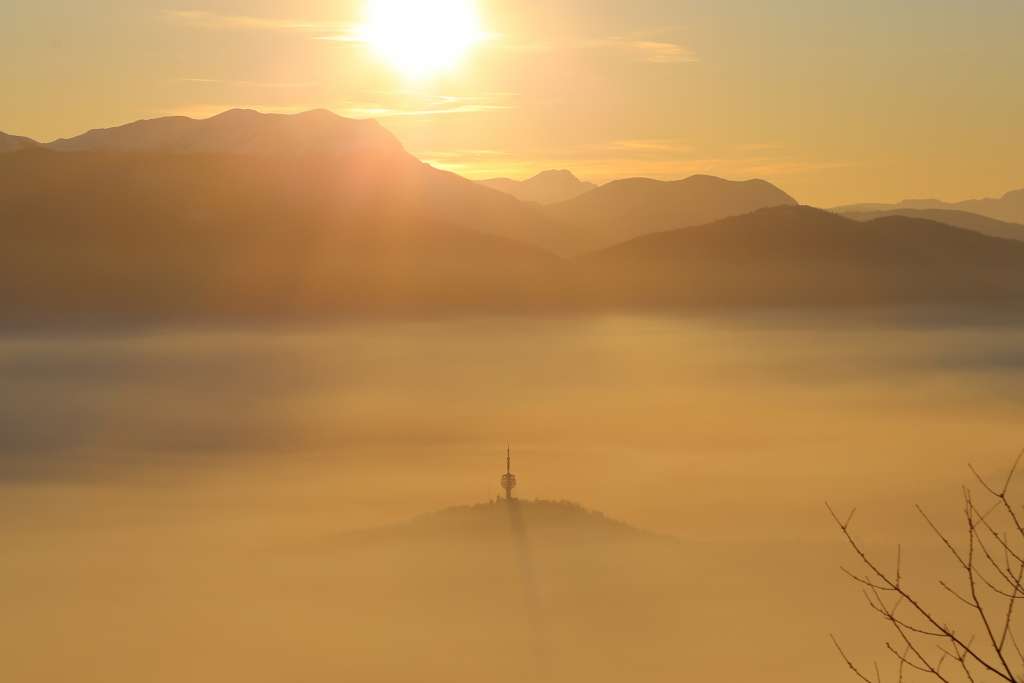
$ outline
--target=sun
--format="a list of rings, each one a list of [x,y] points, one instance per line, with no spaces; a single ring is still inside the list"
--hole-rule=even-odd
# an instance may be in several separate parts
[[[361,38],[381,57],[408,78],[421,79],[452,69],[473,45],[485,38],[473,0],[368,0],[366,20],[360,29]]]

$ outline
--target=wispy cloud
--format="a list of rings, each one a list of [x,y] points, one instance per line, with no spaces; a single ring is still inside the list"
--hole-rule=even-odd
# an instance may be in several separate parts
[[[403,93],[381,93],[385,96],[378,102],[373,101],[349,104],[344,110],[344,115],[356,118],[424,117],[443,115],[474,113],[512,109],[510,94],[504,93],[469,96],[449,95],[417,95],[413,96]]]
[[[570,35],[542,40],[521,40],[500,36],[497,44],[501,49],[522,53],[537,53],[567,51],[588,51],[611,54],[630,61],[657,64],[678,64],[700,62],[699,58],[693,50],[676,38],[684,30],[678,26],[669,26],[636,31],[622,35],[606,36],[592,36]]]
[[[377,93],[378,97],[370,96],[362,100],[337,101],[326,105],[321,101],[283,102],[222,99],[208,102],[188,104],[168,110],[152,113],[159,116],[180,115],[195,118],[207,118],[234,108],[251,109],[267,113],[293,114],[314,109],[327,108],[345,117],[363,119],[431,117],[512,109],[511,94],[503,93],[474,96],[409,94],[405,93]],[[202,83],[221,83],[215,79],[180,79]],[[259,84],[260,87],[272,88],[281,84]]]
[[[635,61],[657,64],[674,64],[691,63],[699,61],[693,51],[680,43],[640,39],[631,37],[610,37],[601,39],[582,42],[582,47],[596,49],[609,50],[620,54]]]
[[[637,139],[617,140],[602,146],[607,149],[614,150],[619,150],[630,153],[648,153],[661,155],[668,154],[687,154],[693,151],[693,146],[685,141],[671,138],[654,138],[650,139]]]
[[[263,81],[205,78],[178,78],[174,82],[202,85],[253,88],[282,89],[292,89],[311,88],[320,86],[323,84],[315,81],[299,82],[285,82]]]
[[[213,30],[244,30],[277,31],[311,33],[333,33],[343,34],[354,29],[342,23],[323,21],[222,14],[201,10],[163,10],[160,15],[166,20],[194,28]]]
[[[558,149],[512,151],[497,149],[470,149],[433,151],[411,150],[433,165],[472,178],[506,177],[526,178],[548,168],[570,168],[581,178],[599,183],[625,177],[648,177],[666,180],[680,179],[695,174],[709,174],[734,179],[762,178],[779,179],[850,166],[842,162],[799,159],[763,152],[736,154],[736,145],[718,150],[700,150],[676,140],[625,140],[596,145],[580,145]]]
[[[676,30],[663,28],[620,36],[596,38],[568,38],[562,41],[518,43],[498,33],[482,33],[479,39],[508,50],[536,52],[564,50],[589,50],[609,52],[631,61],[655,64],[679,64],[699,61],[694,52],[684,44],[667,39],[666,35]],[[196,29],[244,31],[268,31],[302,33],[317,40],[355,44],[367,42],[363,29],[359,24],[348,22],[226,14],[203,10],[162,10],[161,15],[165,20]]]
[[[781,145],[777,143],[768,143],[762,142],[760,143],[743,143],[734,145],[735,149],[742,152],[761,152],[777,150],[781,149]]]

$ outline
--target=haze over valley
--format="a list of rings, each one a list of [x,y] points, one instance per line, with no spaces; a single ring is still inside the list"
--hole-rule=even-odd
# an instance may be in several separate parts
[[[1024,465],[1024,88],[1024,4],[1012,0],[867,2],[395,0],[106,0],[90,3],[0,1],[0,474],[0,683],[558,682],[1009,683],[1024,680]]]

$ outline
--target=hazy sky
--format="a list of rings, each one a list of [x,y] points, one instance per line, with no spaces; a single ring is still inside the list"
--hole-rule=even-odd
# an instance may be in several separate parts
[[[342,115],[379,117],[419,157],[471,177],[524,176],[548,167],[566,167],[595,182],[632,174],[674,179],[701,171],[733,178],[764,177],[804,202],[823,205],[924,195],[952,199],[998,194],[1024,186],[1024,79],[1024,4],[1018,0],[627,0],[475,0],[486,38],[444,75],[411,81],[358,41],[327,39],[349,36],[366,14],[365,0],[0,0],[0,130],[45,140],[166,113],[206,116],[234,106],[281,112],[327,107]]]

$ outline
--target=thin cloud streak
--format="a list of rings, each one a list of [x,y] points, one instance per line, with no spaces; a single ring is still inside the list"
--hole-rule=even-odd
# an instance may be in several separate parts
[[[456,114],[476,113],[508,110],[514,108],[509,101],[514,95],[507,93],[497,93],[472,96],[454,95],[412,95],[403,92],[377,93],[383,100],[375,102],[376,98],[365,102],[351,103],[344,109],[347,115],[359,118],[422,117]]]
[[[311,88],[323,85],[322,83],[313,81],[307,82],[278,82],[225,79],[203,78],[178,78],[174,82],[204,85],[262,88],[275,89],[279,88],[284,89]]]
[[[352,23],[222,14],[203,10],[162,10],[161,15],[166,20],[193,28],[209,30],[271,31],[309,34],[315,40],[347,44],[364,44],[366,40],[362,26]],[[506,37],[496,33],[481,33],[481,41],[507,49],[543,52],[563,50],[590,50],[605,51],[631,61],[652,64],[681,64],[699,62],[698,58],[691,49],[681,43],[651,39],[667,31],[657,30],[643,34],[592,39],[570,39],[561,43],[535,43],[517,44],[508,42]]]
[[[371,100],[342,102],[325,107],[320,103],[307,101],[287,104],[273,103],[243,103],[232,100],[210,103],[198,103],[154,113],[158,116],[177,115],[195,118],[209,118],[232,108],[251,109],[268,113],[294,114],[315,109],[327,108],[347,118],[366,119],[430,117],[459,114],[467,114],[512,109],[511,105],[503,102],[506,96],[490,96],[468,97],[441,95],[418,98],[415,103],[401,103]],[[211,79],[182,79],[204,82]]]
[[[696,54],[688,47],[681,43],[662,40],[653,40],[649,37],[621,36],[587,39],[571,39],[553,42],[534,42],[518,43],[503,41],[499,46],[506,50],[533,53],[584,50],[611,53],[634,62],[654,64],[677,64],[696,63],[700,61]]]
[[[760,154],[741,156],[711,155],[687,158],[668,152],[659,153],[649,147],[632,148],[619,142],[612,142],[601,148],[585,146],[534,156],[510,153],[502,150],[454,150],[420,153],[421,158],[435,166],[475,179],[495,177],[526,178],[549,168],[570,168],[579,178],[600,183],[627,177],[649,177],[664,180],[674,180],[697,174],[709,174],[738,179],[758,177],[787,177],[852,166],[844,162],[803,160]]]
[[[636,61],[657,64],[673,64],[694,63],[699,61],[695,54],[688,48],[678,43],[618,37],[611,37],[606,39],[587,41],[581,45],[586,48],[605,49],[620,53]]]
[[[163,10],[161,14],[163,19],[195,28],[213,30],[240,30],[281,31],[311,33],[331,32],[332,33],[345,32],[353,29],[337,22],[258,17],[243,15],[229,15],[200,10]]]
[[[679,140],[668,138],[657,138],[653,139],[632,139],[615,141],[603,147],[610,149],[630,152],[663,154],[667,153],[682,154],[692,153],[695,149],[692,145]]]
[[[345,110],[343,115],[353,118],[374,118],[434,116],[452,114],[476,113],[511,109],[511,106],[497,105],[482,105],[466,104],[445,108],[421,109],[406,109],[372,106],[363,106],[351,107]]]

